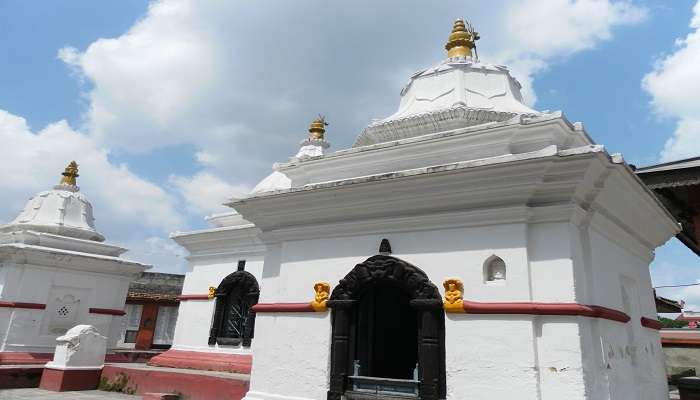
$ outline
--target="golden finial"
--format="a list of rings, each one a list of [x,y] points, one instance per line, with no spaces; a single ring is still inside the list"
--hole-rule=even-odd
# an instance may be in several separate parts
[[[454,23],[453,29],[444,48],[448,51],[448,58],[457,57],[471,57],[472,53],[471,50],[476,48],[475,43],[480,37],[479,35],[469,23],[465,23],[462,19],[458,19]]]
[[[210,300],[216,297],[216,293],[217,289],[216,287],[209,286],[211,287],[208,287],[208,294],[207,296]]]
[[[65,185],[76,186],[76,178],[79,176],[78,171],[78,165],[75,161],[71,161],[65,169],[62,175],[63,177],[61,178],[60,185]]]
[[[309,128],[309,138],[313,140],[324,140],[325,128],[328,124],[325,120],[325,116],[319,115],[318,119],[313,120]]]

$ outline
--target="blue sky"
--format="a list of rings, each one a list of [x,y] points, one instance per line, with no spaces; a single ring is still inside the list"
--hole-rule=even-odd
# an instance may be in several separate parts
[[[0,133],[11,132],[6,158],[25,166],[0,177],[0,189],[7,194],[0,215],[4,221],[11,220],[31,194],[52,184],[65,162],[74,157],[85,167],[80,180],[84,192],[94,201],[99,229],[110,239],[133,249],[131,256],[155,264],[160,271],[184,271],[183,252],[167,239],[168,232],[205,227],[203,216],[219,210],[222,198],[244,192],[269,172],[272,163],[293,155],[310,119],[320,112],[330,119],[329,137],[335,149],[348,147],[371,118],[387,116],[398,106],[398,91],[412,71],[437,63],[444,55],[442,45],[456,16],[470,19],[483,34],[479,49],[482,60],[509,64],[536,109],[562,110],[571,121],[583,121],[589,134],[611,152],[622,152],[628,162],[643,165],[700,154],[700,130],[694,131],[700,112],[686,79],[694,72],[682,69],[700,56],[693,37],[699,27],[696,1],[509,1],[473,2],[445,1],[437,5],[413,1],[403,2],[336,4],[310,0],[294,3],[168,0],[155,3],[138,0],[100,1],[84,0],[0,1],[0,112]],[[699,260],[675,240],[658,250],[652,273],[656,284],[687,283],[700,280]],[[700,307],[700,289],[664,290]],[[27,145],[41,150],[24,154]]]

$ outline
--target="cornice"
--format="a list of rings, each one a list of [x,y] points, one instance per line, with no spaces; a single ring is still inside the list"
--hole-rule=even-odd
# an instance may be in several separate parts
[[[193,253],[185,258],[189,261],[196,262],[210,260],[214,260],[228,258],[239,258],[243,256],[252,257],[252,256],[261,255],[261,256],[265,254],[266,248],[264,245],[247,247],[248,248],[238,247],[233,247],[227,246],[227,243],[222,243],[220,247],[216,251],[206,252],[201,252]]]
[[[655,202],[645,190],[633,179],[628,167],[607,154],[601,146],[585,146],[580,148],[558,151],[553,146],[536,152],[485,159],[314,184],[233,202],[232,206],[261,228],[264,243],[346,235],[517,223],[567,221],[582,228],[592,227],[647,262],[651,259],[653,249],[660,244],[652,237],[669,239],[673,234],[674,222],[662,208],[654,210]],[[639,199],[625,207],[643,207],[635,211],[649,217],[640,221],[629,221],[618,218],[613,207],[622,201],[621,192],[633,191]],[[600,198],[604,190],[613,190],[611,199]],[[616,188],[624,178],[632,187]]]
[[[300,240],[370,234],[417,231],[440,229],[521,223],[531,221],[536,213],[531,207],[522,206],[449,212],[383,217],[364,219],[349,219],[327,223],[309,224],[268,230],[263,235],[264,240],[268,243],[291,240]],[[544,217],[545,211],[538,211],[539,217]],[[559,220],[555,216],[554,220]]]
[[[245,253],[255,253],[264,252],[264,246],[259,237],[261,231],[253,225],[249,224],[178,233],[171,234],[170,238],[189,251],[191,255],[186,259],[191,260]]]
[[[396,119],[383,120],[370,124],[358,137],[352,147],[359,147],[403,139],[417,136],[494,122],[505,122],[519,115],[513,112],[503,112],[470,108],[466,106],[460,106],[410,115]]]
[[[114,275],[131,276],[142,272],[152,266],[119,258],[44,247],[17,243],[0,245],[0,262],[7,262],[65,269]]]
[[[557,204],[569,199],[578,182],[574,179],[553,179],[560,172],[553,163],[559,159],[556,148],[550,147],[537,152],[461,162],[437,166],[316,184],[234,202],[230,204],[264,231],[288,226],[348,220],[359,220],[389,216],[396,217],[461,210],[519,206],[526,205],[538,189],[544,187],[557,196],[539,197],[542,204]],[[589,153],[578,154],[566,157],[579,159],[574,169],[585,169],[600,149],[591,148]]]
[[[29,230],[19,230],[0,234],[0,243],[20,243],[44,247],[81,252],[82,253],[95,254],[116,257],[127,251],[127,249],[114,245],[83,239]]]
[[[504,123],[492,123],[481,125],[476,129],[462,128],[350,149],[343,150],[321,157],[275,165],[276,170],[291,180],[291,186],[297,187],[312,183],[323,182],[437,165],[453,161],[485,159],[511,155],[526,154],[554,145],[563,148],[593,144],[583,131],[568,123],[559,112],[538,117],[527,118],[520,116]]]

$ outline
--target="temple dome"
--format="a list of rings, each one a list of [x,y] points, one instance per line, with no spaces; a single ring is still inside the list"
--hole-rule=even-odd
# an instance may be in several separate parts
[[[398,111],[389,117],[372,122],[359,136],[352,147],[357,147],[487,123],[505,121],[522,114],[531,115],[540,113],[522,104],[521,86],[505,66],[481,63],[471,50],[475,48],[474,42],[479,35],[467,24],[458,19],[447,44],[448,58],[437,65],[414,73],[402,90],[400,103]],[[469,40],[453,39],[456,33],[473,38]]]
[[[291,179],[281,172],[277,171],[273,171],[272,173],[262,180],[255,186],[251,192],[251,194],[254,194],[266,192],[272,192],[280,190],[285,190],[291,188]]]
[[[34,231],[48,233],[76,238],[101,242],[106,238],[95,230],[92,206],[86,197],[80,193],[75,181],[77,174],[77,165],[73,161],[66,169],[60,184],[55,186],[52,190],[43,191],[30,198],[23,210],[12,222],[0,227],[0,232]]]

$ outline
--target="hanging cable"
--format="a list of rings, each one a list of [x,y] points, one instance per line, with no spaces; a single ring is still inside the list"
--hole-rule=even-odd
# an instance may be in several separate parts
[[[695,286],[700,285],[700,281],[699,283],[686,284],[672,285],[668,285],[658,286],[654,287],[654,289],[663,288],[685,287],[691,286]]]

